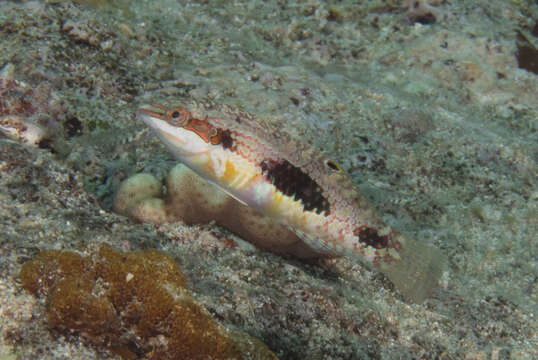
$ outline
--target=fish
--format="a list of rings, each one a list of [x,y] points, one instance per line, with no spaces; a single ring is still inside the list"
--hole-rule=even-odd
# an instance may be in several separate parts
[[[149,104],[140,106],[136,118],[146,123],[175,157],[204,179],[226,192],[235,199],[292,230],[300,239],[319,252],[336,256],[342,256],[382,272],[408,301],[421,304],[438,286],[445,262],[443,255],[437,248],[411,239],[383,222],[374,207],[360,192],[352,180],[336,162],[326,157],[312,146],[283,130],[275,123],[233,107],[208,101],[185,100],[179,105]]]

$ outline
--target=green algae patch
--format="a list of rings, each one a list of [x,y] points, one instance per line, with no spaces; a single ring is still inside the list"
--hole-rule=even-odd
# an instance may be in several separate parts
[[[71,251],[44,250],[32,260],[23,265],[19,275],[23,288],[34,295],[45,297],[47,326],[62,335],[78,334],[94,346],[105,348],[125,359],[276,359],[275,355],[260,341],[242,333],[229,331],[214,321],[206,310],[195,301],[186,287],[186,281],[174,260],[162,252],[152,250],[123,253],[104,244],[85,257]]]

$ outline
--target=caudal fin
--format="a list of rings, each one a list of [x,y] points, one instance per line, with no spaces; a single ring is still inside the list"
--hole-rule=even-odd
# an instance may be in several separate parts
[[[433,247],[419,243],[409,239],[405,239],[403,248],[399,253],[401,260],[388,263],[384,263],[380,265],[380,269],[391,281],[407,300],[417,303],[421,303],[427,298],[438,285],[439,279],[442,274],[446,262],[444,257],[440,251]]]

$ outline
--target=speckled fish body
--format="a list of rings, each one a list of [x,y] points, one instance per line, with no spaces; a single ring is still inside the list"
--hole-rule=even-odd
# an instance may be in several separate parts
[[[422,302],[437,284],[442,268],[442,258],[438,250],[409,239],[383,223],[372,206],[362,197],[350,179],[339,166],[308,145],[299,141],[270,123],[262,121],[244,112],[226,106],[193,102],[180,106],[169,107],[159,104],[143,106],[139,111],[139,118],[152,128],[162,141],[176,157],[204,178],[222,189],[239,201],[291,228],[301,239],[317,250],[349,257],[371,265],[384,273],[410,301]]]

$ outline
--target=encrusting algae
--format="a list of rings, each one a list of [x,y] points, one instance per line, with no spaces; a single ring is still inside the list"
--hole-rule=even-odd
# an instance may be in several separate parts
[[[46,309],[47,323],[50,328],[64,335],[79,334],[91,344],[108,349],[126,359],[278,359],[261,341],[242,333],[229,331],[215,322],[206,310],[194,300],[187,289],[184,277],[172,258],[161,252],[153,250],[123,253],[107,245],[102,245],[87,257],[71,251],[42,250],[36,258],[24,264],[20,272],[20,278],[23,288],[34,295],[46,297]]]

